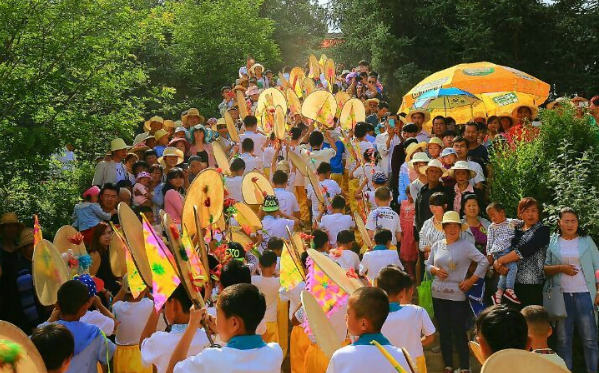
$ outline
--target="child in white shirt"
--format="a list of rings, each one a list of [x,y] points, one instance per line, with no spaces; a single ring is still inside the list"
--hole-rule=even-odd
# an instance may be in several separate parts
[[[349,230],[355,227],[355,223],[350,215],[345,215],[344,213],[346,206],[346,200],[340,195],[336,195],[332,200],[331,206],[332,208],[332,213],[324,216],[322,210],[314,225],[314,228],[319,228],[325,231],[329,234],[329,241],[333,249],[337,246],[337,236],[340,231]]]
[[[372,177],[376,172],[381,172],[381,168],[379,167],[378,163],[380,159],[379,154],[374,148],[371,148],[366,150],[363,154],[363,161],[362,165],[358,164],[356,165],[355,169],[351,172],[352,178],[359,179],[360,181],[360,185],[358,188],[357,192],[363,191],[364,189],[372,191],[374,190],[374,186],[372,182]]]
[[[391,232],[387,229],[380,229],[374,236],[375,247],[372,250],[365,253],[360,265],[360,275],[366,275],[370,282],[373,283],[380,270],[389,265],[396,265],[403,270],[403,267],[400,261],[398,253],[396,249],[390,249],[391,245]]]
[[[116,343],[117,345],[114,357],[114,367],[115,371],[125,371],[129,370],[137,372],[151,373],[152,369],[151,367],[144,368],[141,357],[141,352],[139,346],[140,337],[149,317],[153,311],[154,303],[148,298],[146,298],[147,290],[142,291],[137,298],[133,297],[128,286],[126,275],[123,280],[123,286],[116,296],[113,305],[113,312],[119,325],[116,332]]]
[[[338,350],[333,355],[328,366],[327,373],[361,373],[365,372],[394,373],[398,371],[386,358],[371,341],[376,341],[400,364],[404,371],[409,372],[411,371],[407,361],[400,347],[396,347],[380,332],[389,313],[389,299],[383,290],[375,287],[362,287],[354,292],[349,298],[346,321],[350,336],[357,338],[353,343]]]
[[[279,206],[281,211],[286,215],[295,217],[299,219],[300,217],[300,210],[296,195],[286,189],[288,181],[288,174],[280,170],[278,170],[273,173],[272,177],[272,181],[274,189],[275,194],[279,202]]]
[[[183,285],[179,285],[168,299],[164,307],[164,314],[168,323],[171,327],[171,332],[166,332],[156,331],[160,313],[153,311],[150,315],[140,338],[140,346],[142,358],[142,362],[145,367],[155,365],[157,373],[163,373],[167,372],[169,361],[177,345],[183,337],[185,332],[191,330],[192,334],[188,336],[188,345],[185,351],[185,356],[192,356],[200,352],[210,345],[205,330],[187,326],[190,320],[190,310],[192,303]]]
[[[323,193],[325,202],[324,203],[324,208],[325,214],[331,212],[331,201],[334,196],[342,193],[340,186],[335,181],[330,179],[332,169],[329,163],[323,162],[317,167],[317,175],[320,187]],[[307,198],[311,201],[313,218],[319,215],[323,207],[317,197],[311,183],[307,188]],[[312,172],[309,169],[308,172]]]
[[[262,210],[265,215],[262,221],[262,233],[263,239],[261,248],[266,248],[269,240],[273,237],[277,237],[290,239],[287,229],[288,228],[290,232],[293,232],[295,225],[299,223],[299,219],[293,216],[289,216],[283,213],[280,209],[277,197],[272,195],[267,195],[264,200]]]
[[[266,301],[266,310],[264,318],[267,330],[262,336],[263,340],[267,343],[272,342],[279,343],[278,327],[277,322],[277,316],[278,294],[280,283],[279,278],[274,276],[277,263],[277,257],[275,253],[267,250],[263,252],[259,260],[262,276],[252,276],[251,283],[256,286],[264,296]]]
[[[234,199],[239,202],[239,201],[243,201],[242,190],[242,182],[244,173],[246,168],[244,159],[239,158],[235,158],[230,165],[230,169],[231,175],[225,178],[225,186],[229,195],[229,197]]]
[[[365,226],[372,238],[375,232],[380,229],[388,229],[392,235],[391,245],[396,246],[401,240],[401,228],[399,215],[389,207],[392,197],[389,188],[385,187],[380,187],[375,192],[375,201],[378,207],[369,213]]]
[[[337,247],[335,250],[331,250],[329,255],[331,259],[339,264],[343,268],[347,271],[352,269],[357,273],[359,272],[360,260],[359,255],[352,250],[355,240],[355,236],[352,230],[342,230],[337,235]]]
[[[265,343],[259,335],[255,334],[256,328],[264,316],[266,309],[266,303],[265,299],[256,286],[249,284],[236,284],[226,288],[221,294],[217,302],[217,312],[216,323],[212,317],[207,316],[205,309],[198,310],[192,309],[188,328],[183,335],[177,346],[170,360],[168,372],[181,373],[195,372],[200,373],[216,372],[239,373],[251,372],[258,373],[280,373],[283,357],[282,351],[277,343]],[[193,356],[186,358],[189,354],[190,343],[202,319],[207,319],[209,324],[217,330],[220,337],[227,344],[221,348],[208,348]]]
[[[426,373],[427,371],[423,347],[431,344],[434,340],[435,327],[425,309],[415,305],[410,304],[413,293],[413,282],[409,275],[396,266],[387,266],[381,270],[376,278],[376,286],[386,292],[389,298],[389,306],[390,312],[381,331],[391,342],[395,346],[400,346],[405,348],[416,363],[419,373]]]
[[[254,155],[254,151],[255,147],[253,140],[250,138],[245,138],[241,144],[242,154],[241,152],[240,158],[244,160],[245,166],[244,175],[252,171],[256,171],[263,172],[263,161],[261,157],[262,152],[259,156]]]

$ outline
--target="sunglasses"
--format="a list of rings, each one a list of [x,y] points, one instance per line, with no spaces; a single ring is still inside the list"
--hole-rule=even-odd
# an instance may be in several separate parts
[[[217,129],[226,129],[226,125],[219,125],[218,124]]]

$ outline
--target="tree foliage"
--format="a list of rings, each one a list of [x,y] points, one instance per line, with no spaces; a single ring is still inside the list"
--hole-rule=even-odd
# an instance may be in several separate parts
[[[599,165],[598,161],[599,147],[599,129],[589,116],[577,120],[570,109],[561,114],[554,111],[542,111],[541,116],[543,121],[539,137],[531,142],[521,142],[515,150],[508,148],[494,152],[491,157],[493,175],[489,182],[491,200],[502,202],[507,209],[510,216],[516,216],[516,207],[521,198],[528,196],[538,199],[544,205],[546,221],[555,226],[555,218],[560,208],[568,206],[578,210],[586,228],[595,238],[599,238],[599,189]]]
[[[332,53],[339,61],[353,67],[359,59],[371,60],[374,69],[381,74],[392,102],[399,106],[402,95],[430,73],[464,62],[488,61],[517,68],[555,85],[557,95],[570,94],[591,95],[599,90],[599,83],[594,78],[598,73],[599,47],[599,8],[593,0],[559,0],[550,2],[538,0],[499,0],[495,1],[475,0],[424,0],[416,2],[407,0],[388,1],[378,0],[335,0],[330,7],[331,18],[344,35],[345,43],[326,53]]]

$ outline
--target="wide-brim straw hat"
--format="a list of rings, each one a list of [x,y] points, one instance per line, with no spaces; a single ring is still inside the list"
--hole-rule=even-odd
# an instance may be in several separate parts
[[[175,128],[177,127],[177,123],[174,122],[176,121],[170,120],[164,120],[163,124],[163,128],[167,129],[171,128]]]
[[[171,140],[168,145],[170,147],[175,147],[176,143],[181,142],[183,142],[185,146],[185,151],[186,153],[189,152],[191,146],[188,140],[184,138],[175,138]]]
[[[414,169],[414,164],[417,163],[424,163],[428,164],[431,160],[425,152],[418,152],[413,155],[412,159],[408,162],[408,166],[410,169]]]
[[[110,144],[110,151],[112,152],[125,149],[129,149],[130,147],[126,144],[124,140],[120,138],[116,138],[112,140]]]
[[[259,67],[262,68],[263,74],[264,72],[264,66],[258,63],[255,63],[250,69],[250,73],[251,71],[252,75],[255,75],[255,69]]]
[[[181,118],[182,123],[187,126],[188,118],[191,117],[198,117],[199,119],[199,124],[201,124],[205,122],[205,117],[201,115],[198,109],[196,108],[190,108]]]
[[[188,189],[184,203],[182,217],[182,223],[186,228],[189,235],[193,236],[197,233],[194,206],[196,206],[198,222],[201,228],[207,228],[213,223],[218,221],[222,217],[225,189],[223,179],[216,169],[212,168],[208,168],[201,171],[194,179]]]
[[[319,347],[327,358],[331,358],[334,352],[342,347],[342,341],[338,340],[337,334],[330,321],[313,295],[305,290],[300,293],[301,301],[306,314],[306,318]]]
[[[147,132],[149,132],[151,127],[151,122],[152,124],[154,122],[159,123],[163,126],[164,126],[164,120],[162,117],[158,116],[153,116],[153,117],[146,121],[145,120],[144,126],[144,130]]]
[[[410,144],[406,150],[406,157],[405,161],[409,163],[410,162],[413,155],[415,153],[418,151],[424,152],[427,149],[428,143],[423,141],[423,142],[418,143]]]
[[[534,118],[537,116],[538,112],[538,108],[535,107],[530,105],[519,105],[512,110],[511,116],[516,119],[518,119],[518,110],[525,107],[530,109],[532,114],[532,118]]]
[[[473,179],[477,174],[477,172],[470,168],[468,162],[466,161],[457,161],[447,172],[447,176],[454,177],[454,171],[457,170],[465,170],[469,171],[469,179]]]
[[[0,321],[0,341],[13,343],[13,348],[20,349],[20,352],[12,365],[10,362],[3,362],[1,371],[4,372],[4,371],[16,373],[47,373],[43,359],[35,346],[24,332],[16,326],[6,321]]]
[[[468,229],[468,225],[464,223],[461,221],[459,213],[455,211],[446,211],[443,216],[442,225],[455,223],[460,225],[462,230]]]
[[[546,107],[548,110],[552,110],[557,106],[562,106],[566,104],[569,104],[568,100],[564,97],[560,97],[555,100],[547,104]]]
[[[497,352],[488,358],[482,368],[481,373],[501,373],[505,372],[516,373],[529,373],[533,372],[552,373],[566,373],[570,371],[539,354],[523,350],[511,349],[506,349]]]
[[[20,248],[34,243],[34,229],[32,228],[23,228],[21,231],[18,243],[17,248]]]
[[[164,157],[178,157],[177,165],[178,164],[180,164],[184,162],[184,154],[178,149],[174,147],[166,147],[163,153],[163,156],[158,159],[160,160],[158,160],[161,165],[165,165],[164,161]]]
[[[431,168],[437,168],[441,170],[443,174],[442,177],[447,175],[446,174],[446,170],[443,166],[443,165],[439,160],[435,159],[434,159],[430,161],[427,165],[420,168],[420,173],[424,175],[425,175],[428,169]]]
[[[420,113],[424,115],[424,119],[423,123],[427,123],[431,119],[431,115],[429,111],[422,109],[413,109],[415,110],[410,110],[408,114],[406,115],[410,122],[413,122],[412,115],[418,113]]]
[[[160,129],[154,133],[154,137],[157,141],[164,137],[169,135],[169,134],[166,130],[162,129]]]
[[[22,228],[26,227],[25,226],[18,218],[16,214],[11,212],[8,212],[1,215],[0,220],[0,227],[4,225],[10,224],[14,224],[18,225]]]
[[[442,140],[440,138],[436,137],[432,137],[427,144],[427,149],[429,145],[434,144],[440,146],[442,150],[444,146],[444,145]]]

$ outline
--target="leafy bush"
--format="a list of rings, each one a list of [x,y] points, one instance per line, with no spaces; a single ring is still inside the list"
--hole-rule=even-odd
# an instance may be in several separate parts
[[[15,212],[27,226],[33,226],[33,215],[37,213],[44,237],[51,240],[57,230],[62,226],[72,223],[71,216],[75,204],[79,201],[82,191],[89,187],[93,178],[94,164],[87,162],[78,162],[72,170],[63,170],[56,164],[51,164],[51,171],[46,173],[39,178],[40,182],[33,182],[28,170],[12,178],[0,187],[0,198],[2,202],[0,209],[0,213],[9,212]]]
[[[575,118],[573,110],[566,110],[561,113],[554,111],[541,111],[542,123],[539,136],[531,142],[522,142],[514,149],[503,149],[491,155],[492,177],[489,182],[491,200],[502,202],[506,207],[509,216],[516,216],[517,203],[522,198],[528,196],[533,197],[541,202],[545,210],[544,214],[546,223],[555,227],[557,213],[562,207],[569,206],[579,211],[584,228],[595,237],[599,237],[599,175],[599,129],[589,115],[581,119]]]

